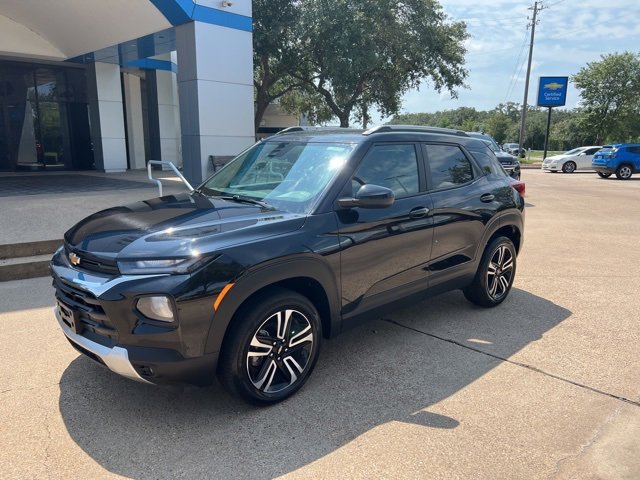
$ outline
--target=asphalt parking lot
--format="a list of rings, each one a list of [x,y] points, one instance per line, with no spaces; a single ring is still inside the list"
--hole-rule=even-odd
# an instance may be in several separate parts
[[[639,479],[640,471],[640,174],[628,181],[602,180],[593,173],[554,174],[524,169],[527,192],[526,233],[514,288],[509,299],[497,309],[485,310],[470,305],[458,291],[407,308],[326,342],[312,378],[299,394],[279,405],[259,410],[234,401],[217,385],[204,389],[188,387],[152,387],[122,379],[77,354],[66,342],[52,315],[53,293],[48,278],[0,283],[0,478],[269,478],[283,476],[287,478],[598,479]]]

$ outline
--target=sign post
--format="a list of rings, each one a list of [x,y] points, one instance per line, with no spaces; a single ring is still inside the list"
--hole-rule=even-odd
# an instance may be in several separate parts
[[[566,105],[566,99],[568,83],[568,77],[564,77],[539,77],[538,98],[537,105],[543,107],[548,107],[548,113],[545,136],[543,161],[547,154],[549,134],[552,108]]]

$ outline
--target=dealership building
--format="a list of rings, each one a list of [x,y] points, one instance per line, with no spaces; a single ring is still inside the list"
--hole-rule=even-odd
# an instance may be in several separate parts
[[[36,0],[0,1],[0,172],[83,170],[114,172],[143,168],[148,160],[168,160],[182,166],[186,177],[196,184],[210,172],[215,158],[234,156],[255,141],[254,125],[251,0],[58,0],[51,2]]]

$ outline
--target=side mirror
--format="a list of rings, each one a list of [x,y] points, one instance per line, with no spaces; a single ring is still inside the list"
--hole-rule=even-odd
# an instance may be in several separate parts
[[[395,196],[392,190],[388,188],[371,184],[367,184],[360,187],[354,198],[344,198],[338,200],[338,205],[342,208],[350,208],[357,207],[371,209],[388,208],[395,202]]]
[[[587,153],[583,152],[578,155],[579,156],[586,156],[586,154]]]

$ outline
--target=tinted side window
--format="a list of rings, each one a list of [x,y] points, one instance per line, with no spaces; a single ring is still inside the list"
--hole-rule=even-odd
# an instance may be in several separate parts
[[[491,176],[504,177],[508,176],[507,174],[495,156],[491,151],[486,153],[477,151],[471,151],[471,153],[478,162],[485,173]]]
[[[353,196],[363,184],[372,184],[386,187],[392,190],[397,198],[406,197],[420,192],[417,156],[414,145],[388,144],[390,145],[376,145],[372,147],[358,168],[352,180]]]
[[[627,147],[627,151],[631,153],[638,154],[640,153],[640,147]]]
[[[601,148],[592,148],[594,149],[589,149],[584,153],[587,155],[593,155]]]
[[[471,164],[459,147],[451,145],[425,145],[432,182],[431,189],[437,189],[450,188],[470,182],[473,178],[473,169]]]

